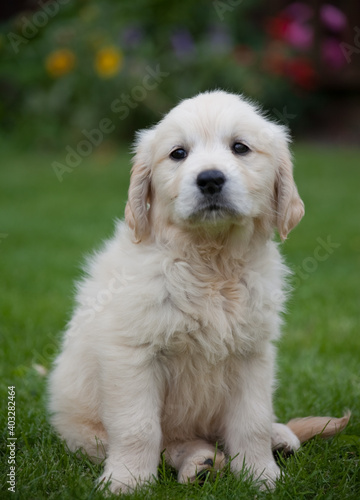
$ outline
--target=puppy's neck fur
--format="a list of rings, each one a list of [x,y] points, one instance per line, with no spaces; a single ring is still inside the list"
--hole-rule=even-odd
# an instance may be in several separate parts
[[[271,238],[273,232],[256,220],[248,219],[242,225],[233,223],[221,229],[197,227],[191,228],[181,227],[171,224],[164,225],[161,229],[157,226],[149,235],[149,241],[168,252],[175,259],[184,260],[211,268],[223,275],[231,274],[236,269],[242,268],[244,264],[253,259],[265,249],[267,243]]]

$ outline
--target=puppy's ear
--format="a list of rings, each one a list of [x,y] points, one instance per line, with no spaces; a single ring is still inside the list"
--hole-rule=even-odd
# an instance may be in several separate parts
[[[151,200],[151,145],[154,133],[154,130],[146,130],[138,133],[134,148],[135,154],[133,161],[133,166],[131,172],[130,184],[128,194],[128,200],[125,209],[125,219],[130,228],[134,230],[135,240],[138,243],[149,233],[149,227],[148,204]]]
[[[289,233],[300,221],[304,214],[304,204],[299,195],[293,178],[291,154],[287,145],[287,141],[285,140],[281,148],[279,158],[279,166],[276,174],[275,189],[276,211],[277,216],[276,220],[276,224],[282,241],[284,241]]]

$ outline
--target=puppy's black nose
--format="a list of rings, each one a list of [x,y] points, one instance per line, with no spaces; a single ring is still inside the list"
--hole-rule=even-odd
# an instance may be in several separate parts
[[[197,179],[197,184],[201,192],[206,195],[212,195],[220,192],[226,180],[225,175],[221,171],[213,169],[215,170],[205,170],[198,174]]]

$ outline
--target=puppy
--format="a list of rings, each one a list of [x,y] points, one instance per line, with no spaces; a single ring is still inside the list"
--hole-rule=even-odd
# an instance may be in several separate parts
[[[251,104],[239,96],[215,90],[181,102],[154,128],[139,132],[124,221],[118,223],[115,236],[88,264],[88,277],[78,285],[77,305],[65,335],[62,349],[50,378],[50,408],[53,424],[72,451],[82,450],[95,460],[106,458],[104,472],[99,481],[110,481],[111,492],[123,492],[156,477],[161,450],[165,450],[166,458],[178,471],[178,481],[186,482],[208,468],[220,469],[228,456],[235,457],[231,462],[232,471],[239,474],[244,464],[254,478],[273,487],[280,473],[271,451],[277,447],[294,450],[305,440],[327,427],[329,436],[344,427],[349,419],[306,419],[283,425],[274,423],[272,396],[274,382],[275,340],[279,337],[286,292],[286,277],[289,273],[273,240],[275,227],[283,241],[302,218],[305,209],[294,182],[286,129],[268,120]]]

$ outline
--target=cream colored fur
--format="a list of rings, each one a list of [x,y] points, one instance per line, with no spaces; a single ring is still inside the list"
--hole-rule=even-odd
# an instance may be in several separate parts
[[[82,449],[96,460],[107,456],[101,481],[111,479],[110,489],[115,492],[125,491],[156,476],[161,451],[165,449],[167,458],[179,470],[179,481],[193,480],[198,472],[209,467],[220,468],[228,455],[234,457],[231,464],[235,473],[242,469],[244,460],[251,473],[273,486],[280,473],[271,450],[279,446],[296,450],[301,442],[287,426],[273,423],[272,395],[274,383],[275,340],[279,337],[286,290],[285,280],[288,273],[272,235],[276,226],[283,240],[305,213],[293,179],[286,129],[264,118],[255,108],[241,97],[218,91],[202,94],[179,104],[154,128],[141,132],[138,137],[126,211],[126,221],[118,223],[115,236],[89,261],[86,278],[78,285],[77,306],[64,337],[63,347],[50,378],[50,408],[53,424],[72,451]],[[222,171],[226,179],[222,192],[220,210],[203,209],[204,196],[195,182],[199,173],[209,169]],[[242,142],[251,149],[247,154],[239,155],[232,150],[234,142]],[[170,157],[172,150],[182,147],[188,156],[180,161]],[[214,460],[216,441],[223,449]]]

